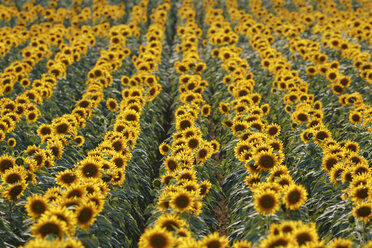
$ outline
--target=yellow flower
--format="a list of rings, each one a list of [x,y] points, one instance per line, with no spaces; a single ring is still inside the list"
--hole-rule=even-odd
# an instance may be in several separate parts
[[[254,200],[254,207],[256,211],[263,215],[272,214],[279,210],[280,204],[280,202],[275,192],[271,190],[264,190],[266,191],[260,190],[256,190],[258,191],[255,191],[253,196]]]
[[[192,193],[187,191],[183,189],[180,189],[173,193],[171,195],[170,205],[174,211],[181,212],[191,211],[194,203],[194,197]]]
[[[291,184],[287,189],[286,187],[284,197],[283,199],[285,204],[287,208],[291,210],[295,210],[297,209],[306,202],[307,198],[307,192],[305,188],[301,185]]]
[[[116,99],[110,98],[108,100],[107,98],[106,104],[107,108],[112,112],[116,111],[118,107],[118,103],[117,103]]]
[[[200,242],[200,246],[203,248],[215,247],[216,248],[225,248],[229,247],[229,241],[227,237],[225,236],[220,236],[217,231],[213,233],[203,237],[203,238]]]
[[[171,232],[168,231],[164,228],[156,227],[152,227],[154,228],[147,228],[143,234],[141,236],[138,245],[139,248],[170,248],[174,247],[176,241]]]
[[[27,203],[25,204],[25,208],[28,215],[34,219],[35,219],[41,216],[44,212],[48,210],[49,206],[47,199],[45,199],[42,195],[36,194],[27,198]]]
[[[36,237],[44,238],[48,235],[55,235],[60,238],[62,238],[65,233],[68,233],[68,231],[66,223],[58,218],[57,216],[42,216],[37,222],[33,224],[31,228],[33,236]]]

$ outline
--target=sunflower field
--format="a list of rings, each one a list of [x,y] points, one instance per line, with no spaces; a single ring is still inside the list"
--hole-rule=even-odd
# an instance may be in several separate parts
[[[372,178],[370,166],[372,157],[372,2],[367,0],[45,0],[0,0],[0,247],[47,248],[116,247],[127,248],[278,248],[285,247],[322,248],[372,248]]]

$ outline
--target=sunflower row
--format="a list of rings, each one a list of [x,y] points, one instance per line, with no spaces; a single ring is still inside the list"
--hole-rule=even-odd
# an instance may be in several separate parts
[[[337,61],[328,62],[328,56],[320,51],[321,47],[319,43],[308,39],[304,39],[297,36],[285,34],[289,40],[289,45],[292,52],[297,52],[302,56],[304,60],[310,60],[313,65],[307,67],[306,72],[311,76],[318,74],[324,75],[331,84],[332,92],[337,95],[340,95],[339,100],[342,105],[350,104],[346,99],[353,98],[357,98],[355,102],[352,102],[353,108],[349,114],[349,119],[351,123],[357,124],[363,122],[363,126],[367,126],[372,117],[371,113],[372,109],[368,104],[364,103],[361,95],[357,92],[350,94],[345,93],[346,89],[350,86],[351,80],[349,76],[343,74],[340,70],[340,63]],[[359,53],[360,59],[364,58],[362,62],[359,60],[358,64],[365,66],[361,74],[362,78],[367,79],[371,65],[364,59],[369,57]],[[332,46],[340,44],[340,41],[333,39],[328,33],[327,40],[330,39],[328,43]],[[325,16],[318,14],[319,23],[325,22],[326,23],[330,23]],[[282,10],[279,12],[283,19],[288,15],[287,11]],[[299,24],[293,24],[294,27],[300,25],[304,26],[301,18],[297,18]],[[294,14],[298,12],[290,12]],[[332,42],[336,44],[332,45]]]
[[[20,26],[26,27],[27,25],[32,23],[38,18],[38,14],[42,14],[42,11],[45,9],[40,5],[35,5],[32,3],[25,3],[22,7],[23,10],[19,11],[15,3],[11,3],[11,4],[4,5],[6,4],[1,4],[0,13],[0,19],[9,22],[14,18],[17,25]]]
[[[35,145],[29,146],[25,152],[26,157],[25,162],[28,166],[26,175],[31,178],[31,183],[36,183],[34,172],[44,167],[51,168],[54,164],[54,159],[58,160],[62,158],[63,150],[69,143],[67,139],[74,140],[80,147],[84,142],[84,137],[77,135],[79,130],[85,127],[86,123],[86,119],[90,118],[93,111],[103,99],[103,89],[113,83],[111,73],[121,67],[121,61],[130,54],[130,50],[125,47],[126,41],[126,37],[131,35],[130,28],[126,25],[121,24],[112,27],[109,32],[111,36],[108,51],[101,50],[101,56],[97,61],[95,67],[88,72],[87,91],[82,95],[82,99],[76,103],[76,107],[72,110],[71,114],[66,114],[52,120],[51,124],[43,124],[39,126],[37,132],[42,143],[47,142],[46,149],[41,148]],[[69,47],[62,50],[62,55],[68,56],[75,58],[74,54]],[[91,30],[86,27],[83,32],[92,37]],[[87,44],[91,44],[93,40],[81,40]],[[110,109],[115,111],[117,107]]]
[[[125,178],[125,168],[132,155],[131,151],[135,145],[140,133],[140,128],[139,121],[142,110],[147,101],[151,101],[153,98],[148,97],[149,91],[148,83],[143,76],[150,73],[156,68],[152,68],[147,71],[142,71],[138,74],[132,77],[131,81],[137,83],[132,85],[128,85],[122,90],[123,99],[120,104],[120,110],[114,125],[114,130],[106,133],[104,140],[97,148],[88,152],[88,156],[76,164],[75,170],[67,169],[59,174],[56,179],[60,187],[51,188],[47,191],[44,200],[56,198],[47,206],[53,209],[62,208],[59,216],[65,216],[68,232],[62,228],[64,222],[60,223],[53,222],[53,224],[60,227],[61,232],[57,236],[65,235],[70,236],[74,234],[70,230],[75,230],[74,223],[83,228],[89,228],[93,223],[96,217],[103,210],[104,199],[107,195],[112,185],[117,185],[122,184]],[[167,15],[155,20],[155,24],[150,26],[147,36],[148,43],[139,57],[147,55],[152,56],[150,51],[159,44],[162,39],[164,30],[162,31],[161,26]],[[32,247],[37,243],[42,243],[43,247],[48,247],[52,244],[65,244],[67,240],[60,241],[58,239],[52,242],[39,239],[35,239],[27,244],[26,247]],[[42,221],[44,216],[48,216],[50,221],[50,215],[56,215],[50,209],[46,209],[38,221],[38,223]],[[158,6],[157,11],[164,13],[169,7],[168,3]],[[39,204],[30,199],[29,206],[33,204]],[[47,234],[35,235],[44,238]],[[33,207],[25,208],[30,210],[31,214]],[[73,211],[65,207],[74,207]],[[151,85],[158,85],[155,80]],[[141,6],[146,9],[147,3]],[[67,219],[68,215],[74,219]],[[42,223],[41,226],[47,225],[47,223]],[[158,60],[161,53],[160,51],[157,60]],[[162,48],[157,47],[157,50]]]
[[[54,125],[42,124],[37,130],[42,142],[49,141],[45,150],[34,145],[27,148],[25,154],[28,156],[25,161],[27,165],[27,170],[21,167],[10,170],[3,175],[3,183],[9,183],[10,178],[16,173],[21,172],[22,178],[17,178],[20,180],[12,180],[10,184],[15,184],[3,189],[3,195],[10,200],[14,200],[20,197],[27,185],[25,181],[27,177],[32,183],[36,183],[34,172],[45,166],[49,168],[53,167],[54,159],[61,159],[63,148],[67,143],[66,136],[73,135],[78,145],[82,145],[84,141],[83,136],[77,136],[78,128],[83,128],[85,125],[85,120],[92,112],[91,108],[99,103],[103,97],[97,89],[97,85],[103,84],[111,77],[106,77],[97,78],[91,73],[91,80],[87,82],[90,89],[83,95],[84,99],[80,101],[78,105],[74,110],[72,114],[57,118],[53,122]],[[26,117],[29,122],[35,122],[38,114],[40,114],[34,103],[30,102],[31,99],[37,103],[42,104],[42,99],[50,97],[52,93],[52,88],[56,83],[57,78],[62,76],[65,72],[67,66],[71,65],[74,60],[79,61],[81,54],[86,54],[89,45],[95,45],[95,36],[91,28],[87,26],[83,26],[81,30],[74,28],[70,30],[63,28],[54,31],[55,34],[62,33],[69,39],[72,45],[71,47],[61,43],[61,52],[57,53],[54,60],[50,60],[48,63],[50,74],[42,74],[42,80],[35,80],[32,89],[25,92],[16,98],[14,102],[4,97],[1,101],[8,100],[2,107],[10,113],[4,113],[7,121],[12,115],[17,120],[26,114]],[[111,30],[118,36],[112,42],[110,49],[114,52],[122,52],[121,58],[125,57],[129,50],[123,48],[121,42],[125,41],[125,37],[118,31],[123,31],[124,35],[129,35],[128,27],[119,26]],[[99,65],[103,68],[110,68],[120,67],[119,64],[115,64],[107,51],[101,58]],[[2,156],[3,164],[2,172],[9,168],[10,159],[14,163],[15,159],[8,156]],[[5,131],[10,132],[15,128],[15,123],[3,121],[3,126]],[[13,188],[23,189],[15,195],[9,194]],[[103,28],[107,28],[107,25],[96,30],[97,33],[102,33]],[[33,111],[28,110],[31,106]],[[14,125],[6,125],[10,123]]]
[[[253,74],[246,71],[249,67],[248,61],[241,58],[240,55],[241,49],[234,46],[222,47],[212,50],[212,56],[219,57],[223,62],[221,67],[229,73],[224,78],[229,91],[235,97],[230,103],[220,103],[220,109],[224,115],[228,115],[230,109],[236,111],[232,120],[223,121],[228,126],[239,139],[235,149],[235,156],[244,163],[250,174],[246,179],[247,186],[254,191],[255,207],[257,211],[264,215],[274,213],[278,210],[280,205],[277,197],[279,193],[283,193],[283,201],[288,209],[297,209],[306,202],[307,196],[306,189],[300,185],[296,185],[290,175],[287,167],[282,164],[284,158],[283,145],[281,141],[274,139],[280,132],[280,127],[276,124],[269,124],[261,118],[268,114],[270,107],[267,103],[259,106],[261,99],[261,95],[253,92],[254,85]],[[233,33],[231,36],[238,36],[231,30],[229,22],[214,21],[211,27],[212,30],[219,29],[228,34]],[[237,11],[237,1],[230,1],[226,3],[229,12],[233,12]],[[265,176],[266,172],[271,172],[267,182],[260,183],[261,177]],[[217,36],[213,39],[218,40],[220,31],[212,32]],[[273,201],[269,204],[268,198]],[[267,200],[265,207],[264,200]]]
[[[342,105],[352,104],[353,108],[349,114],[349,118],[350,122],[356,124],[363,123],[363,126],[367,126],[371,120],[371,114],[372,108],[362,100],[364,99],[362,97],[357,91],[351,94],[344,94],[345,90],[350,84],[350,78],[342,73],[341,73],[339,69],[340,65],[338,61],[327,62],[326,55],[319,52],[319,48],[316,42],[313,42],[309,40],[298,38],[299,39],[293,38],[290,43],[290,48],[294,51],[298,52],[304,59],[306,58],[312,61],[315,66],[309,66],[306,71],[311,75],[321,74],[326,77],[329,82],[332,82],[332,92],[335,94],[340,95],[339,100]],[[318,63],[320,59],[322,62]],[[352,97],[355,100],[351,100]]]
[[[22,116],[26,116],[27,122],[34,122],[41,113],[37,108],[35,103],[31,102],[31,100],[41,104],[43,99],[51,96],[53,88],[57,84],[57,79],[53,74],[45,73],[40,80],[33,85],[33,89],[29,90],[18,96],[14,102],[6,98],[2,98],[4,108],[10,112],[1,117],[0,126],[3,131],[0,132],[2,141],[5,137],[5,133],[9,133],[14,130],[17,122],[20,121]],[[51,150],[38,149],[35,147],[31,147],[26,151],[26,155],[31,156],[24,161],[28,168],[22,167],[23,159],[19,159],[17,163],[20,166],[15,167],[15,158],[5,155],[1,156],[0,165],[4,183],[8,183],[8,176],[12,177],[13,173],[17,174],[21,170],[22,177],[10,180],[11,183],[2,189],[2,193],[4,197],[10,200],[16,200],[22,195],[27,185],[26,179],[34,183],[35,183],[35,177],[34,172],[44,166],[49,167],[53,167],[53,154]],[[89,29],[88,29],[88,34],[84,34],[78,38],[74,40],[72,47],[80,47],[77,51],[82,53],[86,50],[90,39],[94,40],[94,36],[89,34]],[[70,47],[65,47],[60,57],[67,56],[64,51],[72,57],[72,51]],[[63,65],[61,61],[57,60],[57,65]],[[64,65],[59,72],[60,73],[66,69]]]
[[[0,92],[0,96],[11,93],[13,89],[16,82],[20,82],[23,87],[26,87],[30,85],[29,75],[36,65],[40,61],[45,57],[50,57],[52,54],[51,48],[52,44],[50,34],[55,34],[60,27],[57,26],[47,27],[44,25],[33,25],[31,29],[29,37],[30,41],[29,46],[25,47],[21,52],[23,59],[20,61],[15,61],[10,64],[4,71],[1,75],[0,79],[1,85]]]
[[[371,47],[372,43],[372,36],[370,31],[372,27],[371,24],[371,4],[368,0],[364,2],[360,1],[361,7],[355,9],[348,7],[344,8],[344,10],[338,10],[337,5],[334,1],[320,1],[315,6],[324,14],[329,16],[330,21],[334,24],[333,28],[336,29],[343,30],[345,35],[354,38],[358,41],[364,41],[368,42]],[[347,5],[351,5],[351,1],[347,1]],[[341,19],[344,24],[341,24]]]
[[[356,26],[361,21],[348,21],[345,23],[340,21],[340,17],[343,13],[339,13],[339,14],[333,17],[327,17],[323,18],[323,21],[316,23],[313,28],[313,34],[321,34],[321,44],[325,47],[329,47],[340,52],[340,57],[349,59],[353,61],[353,65],[356,70],[360,71],[360,76],[364,79],[369,83],[372,83],[372,62],[370,62],[370,54],[367,52],[362,52],[361,45],[355,42],[351,42],[348,38],[344,38],[342,34],[347,26]],[[365,29],[366,32],[369,29]],[[347,13],[350,15],[352,13]],[[351,19],[349,15],[349,19]]]
[[[359,191],[369,192],[370,185],[368,182],[371,176],[369,166],[365,158],[358,154],[359,146],[356,142],[348,141],[344,141],[338,142],[333,139],[330,132],[323,122],[322,102],[318,101],[313,102],[314,96],[307,93],[307,83],[301,80],[296,71],[290,69],[291,65],[287,61],[277,50],[271,47],[269,41],[263,34],[255,35],[250,41],[253,48],[258,51],[262,60],[262,66],[276,76],[272,85],[282,90],[288,89],[288,93],[283,96],[283,100],[287,104],[285,109],[290,114],[295,126],[307,123],[307,128],[301,133],[301,138],[306,144],[312,140],[317,145],[322,148],[324,155],[322,165],[332,181],[337,185],[341,181],[349,186],[347,191],[351,196],[354,207],[353,213],[358,219],[366,221],[372,217],[372,211],[368,211],[372,205],[369,199],[369,194],[364,195],[361,193],[360,198],[356,197]],[[244,17],[242,19],[244,23]]]
[[[182,52],[182,60],[174,62],[174,66],[181,75],[179,79],[180,105],[175,112],[175,131],[172,135],[173,141],[171,145],[164,142],[159,146],[159,152],[165,156],[164,163],[165,172],[162,176],[163,189],[157,203],[158,208],[162,213],[156,220],[154,226],[147,228],[141,237],[138,246],[143,247],[157,247],[157,238],[163,242],[165,247],[206,247],[210,242],[210,236],[198,242],[191,237],[190,224],[185,221],[188,215],[200,215],[202,208],[202,201],[212,185],[208,180],[199,181],[195,166],[203,166],[206,160],[219,150],[219,144],[216,140],[208,141],[204,140],[202,132],[196,123],[199,115],[208,116],[210,111],[209,105],[205,105],[202,94],[208,83],[199,75],[205,68],[205,64],[200,59],[198,53],[198,40],[203,33],[195,22],[196,11],[191,0],[184,0],[177,12],[181,23],[177,28],[177,33],[182,42],[177,47],[177,51]],[[203,65],[201,69],[197,69],[198,65]],[[192,70],[196,75],[190,74]]]
[[[0,28],[0,58],[4,58],[4,56],[8,54],[12,49],[12,48],[16,48],[27,41],[29,37],[29,33],[24,27],[20,26],[16,26],[12,28],[8,26],[5,26]]]
[[[48,57],[52,56],[52,52],[50,50],[51,46],[57,46],[62,50],[64,46],[63,39],[64,36],[69,36],[70,33],[76,32],[74,29],[90,18],[91,14],[90,8],[85,8],[79,11],[71,10],[67,10],[63,8],[56,9],[43,9],[39,4],[38,6],[42,8],[37,8],[33,5],[27,5],[23,7],[31,12],[39,13],[45,17],[45,22],[37,25],[36,24],[31,26],[29,31],[24,31],[17,42],[22,43],[26,40],[30,38],[30,44],[21,51],[23,58],[21,61],[16,61],[6,68],[0,78],[1,84],[0,95],[9,94],[13,89],[15,83],[19,81],[24,88],[30,85],[30,80],[28,79],[28,75],[38,62],[43,59],[44,56]],[[107,4],[105,1],[92,7],[100,13],[101,8],[105,8]],[[118,11],[111,10],[110,15],[115,17],[115,19],[119,18],[123,16],[123,11],[116,13]],[[65,18],[69,18],[71,25],[69,29],[62,25]],[[80,56],[78,52],[74,51],[74,59],[77,60]],[[52,60],[49,60],[47,64],[48,68],[54,64]],[[50,25],[55,22],[59,24]],[[7,43],[12,42],[6,39]],[[65,37],[71,41],[69,37]],[[17,43],[14,44],[16,47]]]
[[[24,115],[27,121],[31,123],[36,121],[41,114],[36,105],[43,103],[43,98],[49,98],[53,93],[53,88],[57,83],[57,79],[61,77],[65,72],[68,66],[69,66],[76,60],[80,60],[80,54],[85,54],[89,45],[95,45],[95,38],[91,31],[88,27],[85,27],[81,30],[77,30],[71,35],[70,39],[72,39],[71,46],[65,45],[62,50],[56,54],[54,60],[49,61],[50,63],[49,72],[43,74],[39,80],[34,80],[32,87],[16,97],[14,101],[8,98],[1,98],[2,106],[2,115],[0,123],[1,135],[1,140],[5,139],[5,134],[13,131],[17,123]]]

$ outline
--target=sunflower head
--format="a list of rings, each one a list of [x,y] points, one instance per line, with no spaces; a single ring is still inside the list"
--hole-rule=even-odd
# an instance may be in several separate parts
[[[41,195],[36,194],[32,196],[27,198],[27,202],[25,206],[26,210],[28,215],[34,219],[35,219],[41,216],[44,212],[48,210],[49,207],[48,200]]]
[[[271,190],[256,190],[253,195],[254,199],[254,206],[257,211],[258,212],[263,215],[272,214],[279,210],[280,204],[280,202],[275,192]]]

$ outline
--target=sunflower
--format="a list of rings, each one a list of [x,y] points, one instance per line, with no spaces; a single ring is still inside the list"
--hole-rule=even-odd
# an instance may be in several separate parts
[[[261,176],[261,175],[257,173],[253,173],[246,176],[245,181],[246,184],[248,188],[251,188],[249,189],[253,190],[260,184]]]
[[[24,191],[27,187],[28,184],[24,182],[17,182],[19,183],[12,184],[5,187],[3,187],[3,191],[2,193],[3,197],[9,200],[10,201],[14,201],[19,198],[23,195]]]
[[[64,187],[67,187],[72,184],[78,181],[78,177],[75,172],[70,169],[66,169],[66,170],[59,172],[57,176],[56,177],[56,183]]]
[[[79,135],[80,136],[76,136],[74,139],[74,142],[75,140],[77,146],[79,147],[83,145],[85,142],[85,138],[83,136]]]
[[[234,121],[232,126],[231,128],[233,131],[234,135],[236,135],[240,132],[243,132],[248,129],[249,125],[248,126],[248,122],[244,121]]]
[[[275,137],[279,135],[280,133],[281,127],[279,125],[275,124],[271,124],[266,127],[266,132],[269,137]]]
[[[168,213],[161,215],[156,221],[156,226],[158,226],[161,228],[165,228],[167,231],[172,232],[177,230],[187,225],[186,223],[178,214],[174,213]]]
[[[95,203],[90,201],[86,201],[81,204],[81,205],[77,207],[75,211],[76,221],[79,226],[86,229],[90,227],[88,226],[91,226],[95,220],[96,216],[98,213],[96,209]]]
[[[5,139],[6,135],[4,131],[2,129],[1,131],[1,127],[2,123],[0,122],[0,142],[1,142]]]
[[[175,172],[178,168],[179,165],[178,164],[177,160],[176,160],[172,157],[167,157],[165,161],[164,162],[166,169],[170,172]]]
[[[213,153],[217,153],[220,149],[220,143],[216,140],[212,140],[210,143],[213,149]]]
[[[80,176],[80,178],[96,178],[101,176],[101,172],[102,164],[101,160],[98,160],[98,161],[90,157],[87,157],[87,158],[81,161],[79,167],[77,168],[77,172]]]
[[[352,181],[350,184],[350,187],[356,187],[360,185],[362,185],[366,186],[371,179],[371,177],[372,175],[368,173],[361,173],[363,174],[355,175],[353,176]]]
[[[62,155],[64,147],[63,143],[60,139],[52,138],[50,139],[49,139],[47,143],[47,147],[51,152],[54,157],[58,160],[62,158]]]
[[[194,203],[194,200],[193,193],[187,191],[183,189],[181,189],[176,192],[172,193],[170,203],[171,208],[176,211],[183,213],[181,212],[191,211]]]
[[[332,168],[329,173],[330,180],[337,185],[339,184],[340,177],[345,169],[344,163],[340,162],[336,164],[332,167]]]
[[[53,240],[53,241],[46,240],[42,238],[37,238],[35,239],[30,240],[25,244],[24,248],[42,248],[59,247],[55,245],[58,243],[57,242]]]
[[[287,208],[291,210],[295,210],[297,209],[306,202],[307,198],[307,192],[305,188],[301,185],[292,184],[287,188],[283,198],[285,204]]]
[[[270,175],[268,179],[268,181],[273,182],[277,179],[284,175],[289,175],[289,173],[288,168],[284,165],[277,165],[279,166],[275,166],[270,172]]]
[[[348,140],[348,141],[345,142],[345,149],[350,150],[350,151],[358,153],[359,151],[359,144],[356,142]]]
[[[207,181],[209,180],[206,180],[202,181],[199,185],[200,192],[200,196],[205,196],[209,191],[212,185],[211,182]]]
[[[4,155],[0,156],[0,173],[2,174],[7,170],[13,168],[15,165],[15,159],[12,157],[8,155]]]
[[[198,148],[201,142],[201,139],[197,137],[190,137],[189,139],[188,137],[187,144],[186,142],[188,148],[189,148],[194,151],[196,151]]]
[[[128,161],[127,157],[121,154],[117,153],[115,153],[110,160],[112,162],[115,164],[116,168],[122,169],[126,169],[125,168],[127,164],[127,159]]]
[[[304,130],[301,134],[301,140],[306,144],[310,142],[312,137],[313,137],[313,135],[312,131],[306,130]]]
[[[199,165],[205,162],[212,154],[213,150],[211,146],[209,146],[205,145],[201,147],[197,152],[197,159],[199,163]]]
[[[27,203],[25,204],[25,208],[27,213],[31,218],[36,219],[41,216],[44,212],[48,210],[49,206],[48,201],[44,196],[38,194],[34,194],[34,195],[27,198]]]
[[[359,220],[367,222],[371,219],[372,215],[372,201],[370,200],[366,202],[361,202],[357,203],[357,205],[353,207],[353,215]]]
[[[349,115],[349,121],[354,124],[357,124],[361,122],[362,120],[362,114],[359,112],[355,111],[351,111]]]
[[[315,132],[314,135],[315,142],[318,144],[321,144],[325,139],[326,141],[326,139],[331,137],[331,134],[329,130],[327,129],[323,129],[323,128],[317,131],[313,131]]]
[[[271,190],[258,190],[256,191],[255,191],[253,196],[254,200],[254,207],[256,211],[263,215],[275,213],[279,209],[280,205],[280,202],[275,192]]]
[[[1,178],[3,183],[12,184],[23,182],[25,182],[27,177],[27,172],[24,168],[23,166],[19,166],[17,165],[5,171],[4,174],[1,175]]]
[[[211,111],[211,109],[210,105],[207,104],[205,105],[201,108],[201,112],[204,117],[208,117]]]
[[[276,165],[280,164],[277,157],[275,154],[269,151],[264,151],[256,154],[254,156],[255,163],[256,163],[258,168],[262,170],[267,171],[273,169]]]
[[[116,111],[118,107],[118,103],[117,103],[116,99],[110,98],[108,98],[106,102],[106,105],[108,109],[112,112]]]
[[[38,170],[42,168],[45,164],[46,159],[47,159],[46,157],[45,150],[41,149],[40,150],[34,153],[32,159],[33,162],[34,160],[35,170]]]
[[[259,247],[265,248],[280,247],[293,247],[294,243],[290,236],[282,234],[278,234],[280,235],[271,235],[264,239],[260,242]]]
[[[333,83],[331,86],[332,92],[335,94],[339,95],[343,93],[344,93],[345,89],[344,89],[343,85],[342,85],[338,83]]]
[[[351,189],[351,195],[352,199],[354,202],[358,202],[366,200],[371,199],[372,193],[371,187],[368,185],[364,186],[366,185],[361,184]]]
[[[163,142],[159,145],[159,150],[160,154],[165,155],[170,149],[170,147],[167,143]]]
[[[170,192],[166,192],[164,191],[160,197],[159,197],[157,205],[158,206],[158,210],[162,211],[164,211],[162,212],[167,211],[170,206],[170,201],[172,193]]]
[[[60,195],[61,188],[59,187],[52,187],[47,189],[44,195],[45,199],[46,199],[50,202],[52,202],[56,200],[57,200],[57,199],[61,194]]]
[[[52,129],[51,125],[43,123],[43,124],[40,125],[37,131],[38,134],[41,138],[45,136],[53,134],[52,133]]]
[[[227,248],[229,244],[229,241],[227,237],[225,236],[220,236],[218,232],[214,232],[214,233],[203,237],[203,238],[200,242],[200,246],[204,248]]]
[[[219,107],[219,109],[222,114],[227,115],[229,111],[229,107],[228,103],[226,103],[220,102]]]
[[[283,174],[285,175],[281,175],[278,179],[273,180],[280,185],[284,188],[286,188],[286,187],[291,185],[295,183],[294,182],[292,178],[289,174]]]
[[[16,146],[16,142],[15,138],[9,138],[7,142],[8,146],[12,148]]]
[[[353,244],[354,243],[350,240],[342,238],[337,238],[333,240],[327,244],[327,247],[332,248],[351,248],[351,247]]]
[[[302,227],[300,227],[293,231],[293,237],[296,241],[298,245],[298,246],[302,246],[307,245],[311,247],[313,247],[310,245],[318,241],[319,238],[315,228],[314,225],[309,225],[311,224],[307,225],[303,225]]]
[[[65,222],[60,220],[57,216],[48,216],[44,215],[35,223],[31,226],[33,236],[42,238],[46,238],[49,235],[55,235],[60,238],[62,238],[64,233],[68,233],[68,231],[67,226]]]
[[[281,223],[280,222],[279,228],[282,233],[286,234],[290,234],[295,230],[297,225],[298,225],[298,222],[294,221],[286,221]]]
[[[152,228],[146,228],[144,233],[141,236],[138,245],[139,248],[171,248],[175,246],[176,241],[171,232],[167,231],[167,229],[158,227],[154,227]]]
[[[251,248],[252,246],[251,247],[251,242],[249,242],[245,240],[238,240],[240,241],[235,241],[233,244],[232,248]]]
[[[305,112],[300,111],[296,111],[292,113],[292,120],[299,123],[304,123],[308,121],[309,119],[309,114]]]
[[[322,165],[326,172],[330,172],[335,165],[337,164],[339,159],[337,155],[331,154],[325,154],[322,160]]]
[[[72,248],[84,248],[84,247],[83,243],[79,240],[72,238],[69,237],[62,240],[59,240],[55,241],[56,243],[55,247]],[[26,246],[25,248],[27,248]]]
[[[27,111],[26,116],[26,120],[31,123],[35,122],[37,119],[39,115],[39,112],[35,110],[36,111]]]

